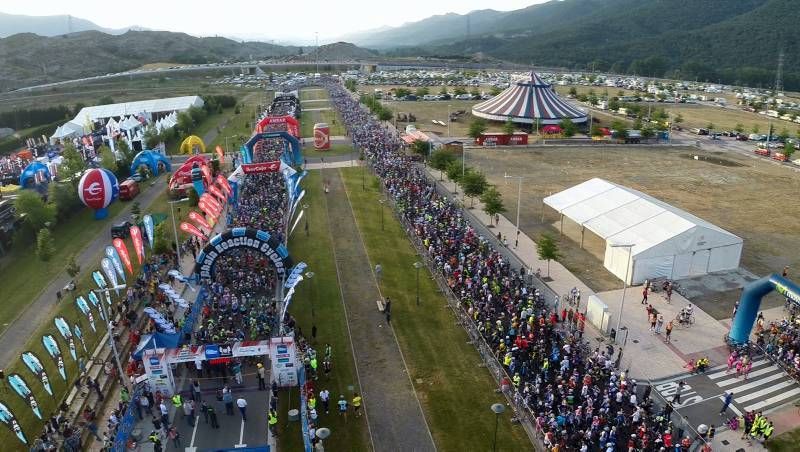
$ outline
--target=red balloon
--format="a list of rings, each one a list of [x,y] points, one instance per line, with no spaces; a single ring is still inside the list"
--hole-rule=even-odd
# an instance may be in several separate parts
[[[117,180],[112,180],[113,175],[99,168],[95,168],[85,172],[81,178],[78,187],[78,195],[82,202],[88,207],[95,209],[102,209],[108,206],[114,198],[114,186]]]

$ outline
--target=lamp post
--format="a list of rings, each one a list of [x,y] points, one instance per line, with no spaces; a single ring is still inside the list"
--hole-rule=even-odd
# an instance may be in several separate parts
[[[330,429],[325,427],[321,427],[316,430],[316,435],[319,439],[318,448],[317,447],[318,452],[324,452],[324,448],[323,441],[329,437],[331,433]]]
[[[227,136],[223,139],[225,139],[225,152],[227,156],[229,153],[228,143],[228,139],[232,139],[238,137],[235,135],[231,135],[233,136]]]
[[[494,412],[496,420],[494,433],[493,440],[493,449],[492,447],[493,452],[496,452],[497,448],[496,449],[497,443],[496,445],[498,427],[499,423],[499,417],[505,410],[505,405],[500,403],[496,403],[491,405],[490,409]]]
[[[312,321],[315,317],[314,302],[314,287],[313,278],[316,274],[313,272],[307,272],[306,271],[305,276],[309,281],[310,287],[310,291],[311,309]]]
[[[381,230],[384,231],[384,205],[385,201],[384,199],[380,199],[379,201],[380,207],[381,227]]]
[[[419,276],[419,272],[423,265],[421,262],[417,261],[413,265],[416,270],[416,303],[418,307],[420,303],[420,293]]]
[[[627,287],[627,281],[631,263],[632,248],[636,244],[611,244],[610,246],[613,248],[628,248],[628,257],[627,261],[625,277],[623,281],[623,290],[621,300],[620,313],[619,311],[615,333],[615,334],[619,334],[620,328],[622,315],[624,308],[624,304]],[[616,341],[616,335],[615,338]]]
[[[106,324],[109,337],[109,341],[117,368],[119,378],[123,386],[130,390],[127,380],[123,377],[124,373],[119,356],[115,341],[113,335],[111,319],[110,315],[104,303],[100,302],[101,309],[105,317],[107,324]],[[107,303],[111,305],[110,289],[118,290],[127,288],[127,285],[117,285],[113,287],[109,287],[106,283],[103,288]]]
[[[304,227],[306,234],[307,238],[309,236],[308,217],[307,210],[309,206],[307,205],[309,204],[303,204],[302,206],[303,212],[304,210],[305,223]]]
[[[518,197],[517,201],[516,224],[516,229],[515,248],[519,247],[518,246],[520,231],[520,218],[521,196],[521,184],[524,176],[516,176],[505,174],[504,177],[505,179],[516,178],[518,181]]]
[[[172,201],[167,201],[170,206],[173,228],[175,240],[175,244],[177,256],[177,266],[180,271],[181,265],[181,259],[180,246],[177,233],[176,221],[173,204],[188,202],[189,198],[187,197]],[[177,211],[180,213],[180,206]]]
[[[452,105],[448,104],[448,114],[447,133],[448,137],[452,136],[451,135],[451,106]]]

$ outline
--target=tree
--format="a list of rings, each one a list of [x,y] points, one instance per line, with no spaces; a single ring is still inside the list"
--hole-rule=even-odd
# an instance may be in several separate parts
[[[477,88],[473,88],[470,92],[470,94],[473,98],[477,98],[480,97],[481,93],[480,92]]]
[[[683,117],[679,112],[672,121],[676,124],[680,124],[684,122],[684,118]]]
[[[603,136],[603,132],[598,125],[593,124],[591,127],[590,132],[591,136],[595,137],[602,136]]]
[[[198,205],[199,201],[199,197],[197,193],[193,188],[189,187],[186,191],[186,195],[189,200],[188,201],[189,206],[194,207]]]
[[[103,105],[114,104],[115,102],[113,98],[107,95],[102,97],[98,100],[98,105]]]
[[[614,120],[611,125],[612,130],[616,133],[616,137],[622,139],[627,138],[627,126],[623,122],[619,120]]]
[[[419,155],[424,157],[424,156],[428,155],[430,148],[430,144],[424,140],[419,139],[412,141],[411,148],[412,152]]]
[[[406,96],[411,94],[411,90],[404,88],[397,88],[395,91],[395,96],[398,98],[402,98]]]
[[[382,121],[388,121],[392,119],[393,115],[393,114],[390,109],[382,108],[378,114],[378,119]]]
[[[743,124],[739,123],[737,123],[734,129],[736,132],[740,134],[744,132],[744,128]]]
[[[470,171],[464,175],[460,183],[465,195],[471,199],[470,208],[472,208],[474,203],[474,198],[483,194],[487,188],[488,184],[484,174],[477,171]]]
[[[446,167],[445,172],[449,180],[453,181],[455,183],[459,183],[462,175],[462,163],[454,160]],[[463,168],[463,174],[467,174],[467,168]]]
[[[790,134],[787,128],[784,127],[778,135],[778,137],[781,141],[785,142],[790,136]]]
[[[609,110],[614,111],[615,111],[619,110],[620,106],[621,106],[619,101],[616,97],[612,97],[608,102],[607,105]]]
[[[513,134],[515,130],[515,126],[512,120],[510,118],[504,123],[503,128],[503,132],[508,135],[509,135]]]
[[[503,204],[502,196],[498,190],[493,186],[490,185],[480,197],[480,200],[483,205],[483,210],[490,218],[490,226],[491,226],[495,215],[506,211],[506,210]]]
[[[71,254],[67,260],[67,264],[65,268],[66,272],[70,275],[71,278],[75,278],[79,274],[80,270],[80,265],[76,263],[76,258],[75,254]]]
[[[155,128],[151,127],[146,129],[143,135],[144,143],[146,149],[155,149],[158,145],[160,141],[160,137],[158,133]]]
[[[502,91],[500,88],[496,87],[492,87],[490,90],[490,95],[495,96],[501,93]]]
[[[648,126],[644,126],[641,131],[642,135],[643,138],[648,139],[649,139],[655,136],[655,132],[652,127]]]
[[[421,87],[416,89],[415,94],[416,96],[421,98],[422,97],[429,94],[429,89],[426,87]]]
[[[131,216],[136,222],[140,218],[141,212],[140,204],[137,200],[132,203],[131,210]]]
[[[446,86],[443,85],[440,90],[439,93],[441,95],[446,95],[448,94],[448,90],[447,90]]]
[[[486,121],[480,118],[476,118],[471,122],[468,130],[468,134],[471,138],[476,139],[482,135],[487,130],[487,126]]]
[[[537,251],[539,259],[546,260],[547,262],[547,275],[549,279],[550,260],[555,260],[561,257],[557,244],[551,235],[545,233],[540,238],[537,244]]]
[[[443,178],[443,173],[448,167],[450,165],[455,162],[456,159],[454,154],[445,150],[440,150],[431,154],[429,161],[431,167],[440,171],[440,180],[444,179]]]
[[[101,167],[107,169],[113,173],[117,174],[116,173],[118,169],[118,165],[116,157],[109,147],[103,145],[98,149],[97,153],[100,157],[100,161]]]
[[[345,86],[348,90],[352,92],[356,92],[357,90],[357,83],[355,79],[347,79],[345,82]]]
[[[53,181],[48,186],[48,203],[52,204],[55,208],[57,219],[62,220],[67,218],[80,209],[81,202],[77,194],[77,190],[69,184],[61,183]]]
[[[76,190],[82,174],[87,169],[87,165],[83,157],[72,144],[67,144],[62,152],[63,160],[59,168],[59,172],[63,175],[59,180],[65,180],[70,179],[72,185]]]
[[[454,89],[454,93],[456,96],[460,95],[467,94],[467,90],[465,88],[461,87],[457,87]]]
[[[715,124],[711,122],[709,122],[706,127],[709,131],[713,131],[715,128]]]
[[[46,228],[42,228],[37,235],[36,253],[40,260],[47,261],[52,257],[55,252],[55,245],[50,230]]]
[[[167,253],[172,249],[167,238],[166,222],[162,222],[157,225],[154,230],[154,252],[158,254],[162,254]]]
[[[570,87],[568,93],[569,95],[574,97],[578,95],[576,87],[572,86],[574,87]]]
[[[38,193],[32,190],[21,190],[14,203],[17,215],[31,231],[38,231],[50,224],[54,224],[56,217],[56,208],[53,204],[45,203]]]
[[[177,121],[177,128],[184,133],[189,134],[194,126],[194,122],[191,115],[185,111],[178,114]]]
[[[571,137],[575,135],[576,131],[576,127],[574,123],[568,118],[564,118],[559,124],[560,128],[561,126],[563,136],[567,137]]]

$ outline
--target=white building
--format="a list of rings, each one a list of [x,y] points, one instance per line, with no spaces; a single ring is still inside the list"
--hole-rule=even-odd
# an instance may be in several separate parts
[[[582,231],[589,230],[605,241],[604,266],[623,281],[627,274],[628,283],[635,284],[661,277],[678,279],[738,268],[744,241],[739,237],[691,214],[638,191],[600,179],[595,178],[545,198],[544,203],[561,214],[562,220],[566,217],[579,225]],[[615,248],[611,245],[633,245]]]

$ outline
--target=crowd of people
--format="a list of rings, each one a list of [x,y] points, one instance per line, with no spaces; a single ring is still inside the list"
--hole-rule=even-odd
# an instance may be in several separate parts
[[[526,283],[523,271],[518,271],[474,229],[454,202],[438,193],[434,185],[414,162],[401,151],[399,137],[375,121],[341,85],[331,81],[328,86],[333,104],[341,115],[357,147],[362,151],[398,207],[401,217],[427,251],[427,256],[447,283],[478,331],[505,368],[516,396],[532,416],[548,450],[605,451],[626,450],[674,450],[675,446],[688,448],[695,440],[671,425],[672,406],[667,403],[661,411],[655,409],[650,399],[650,386],[642,387],[616,368],[613,347],[592,350],[580,339],[582,323],[577,328],[579,316],[573,315],[569,322],[559,319],[558,313],[542,294]]]

